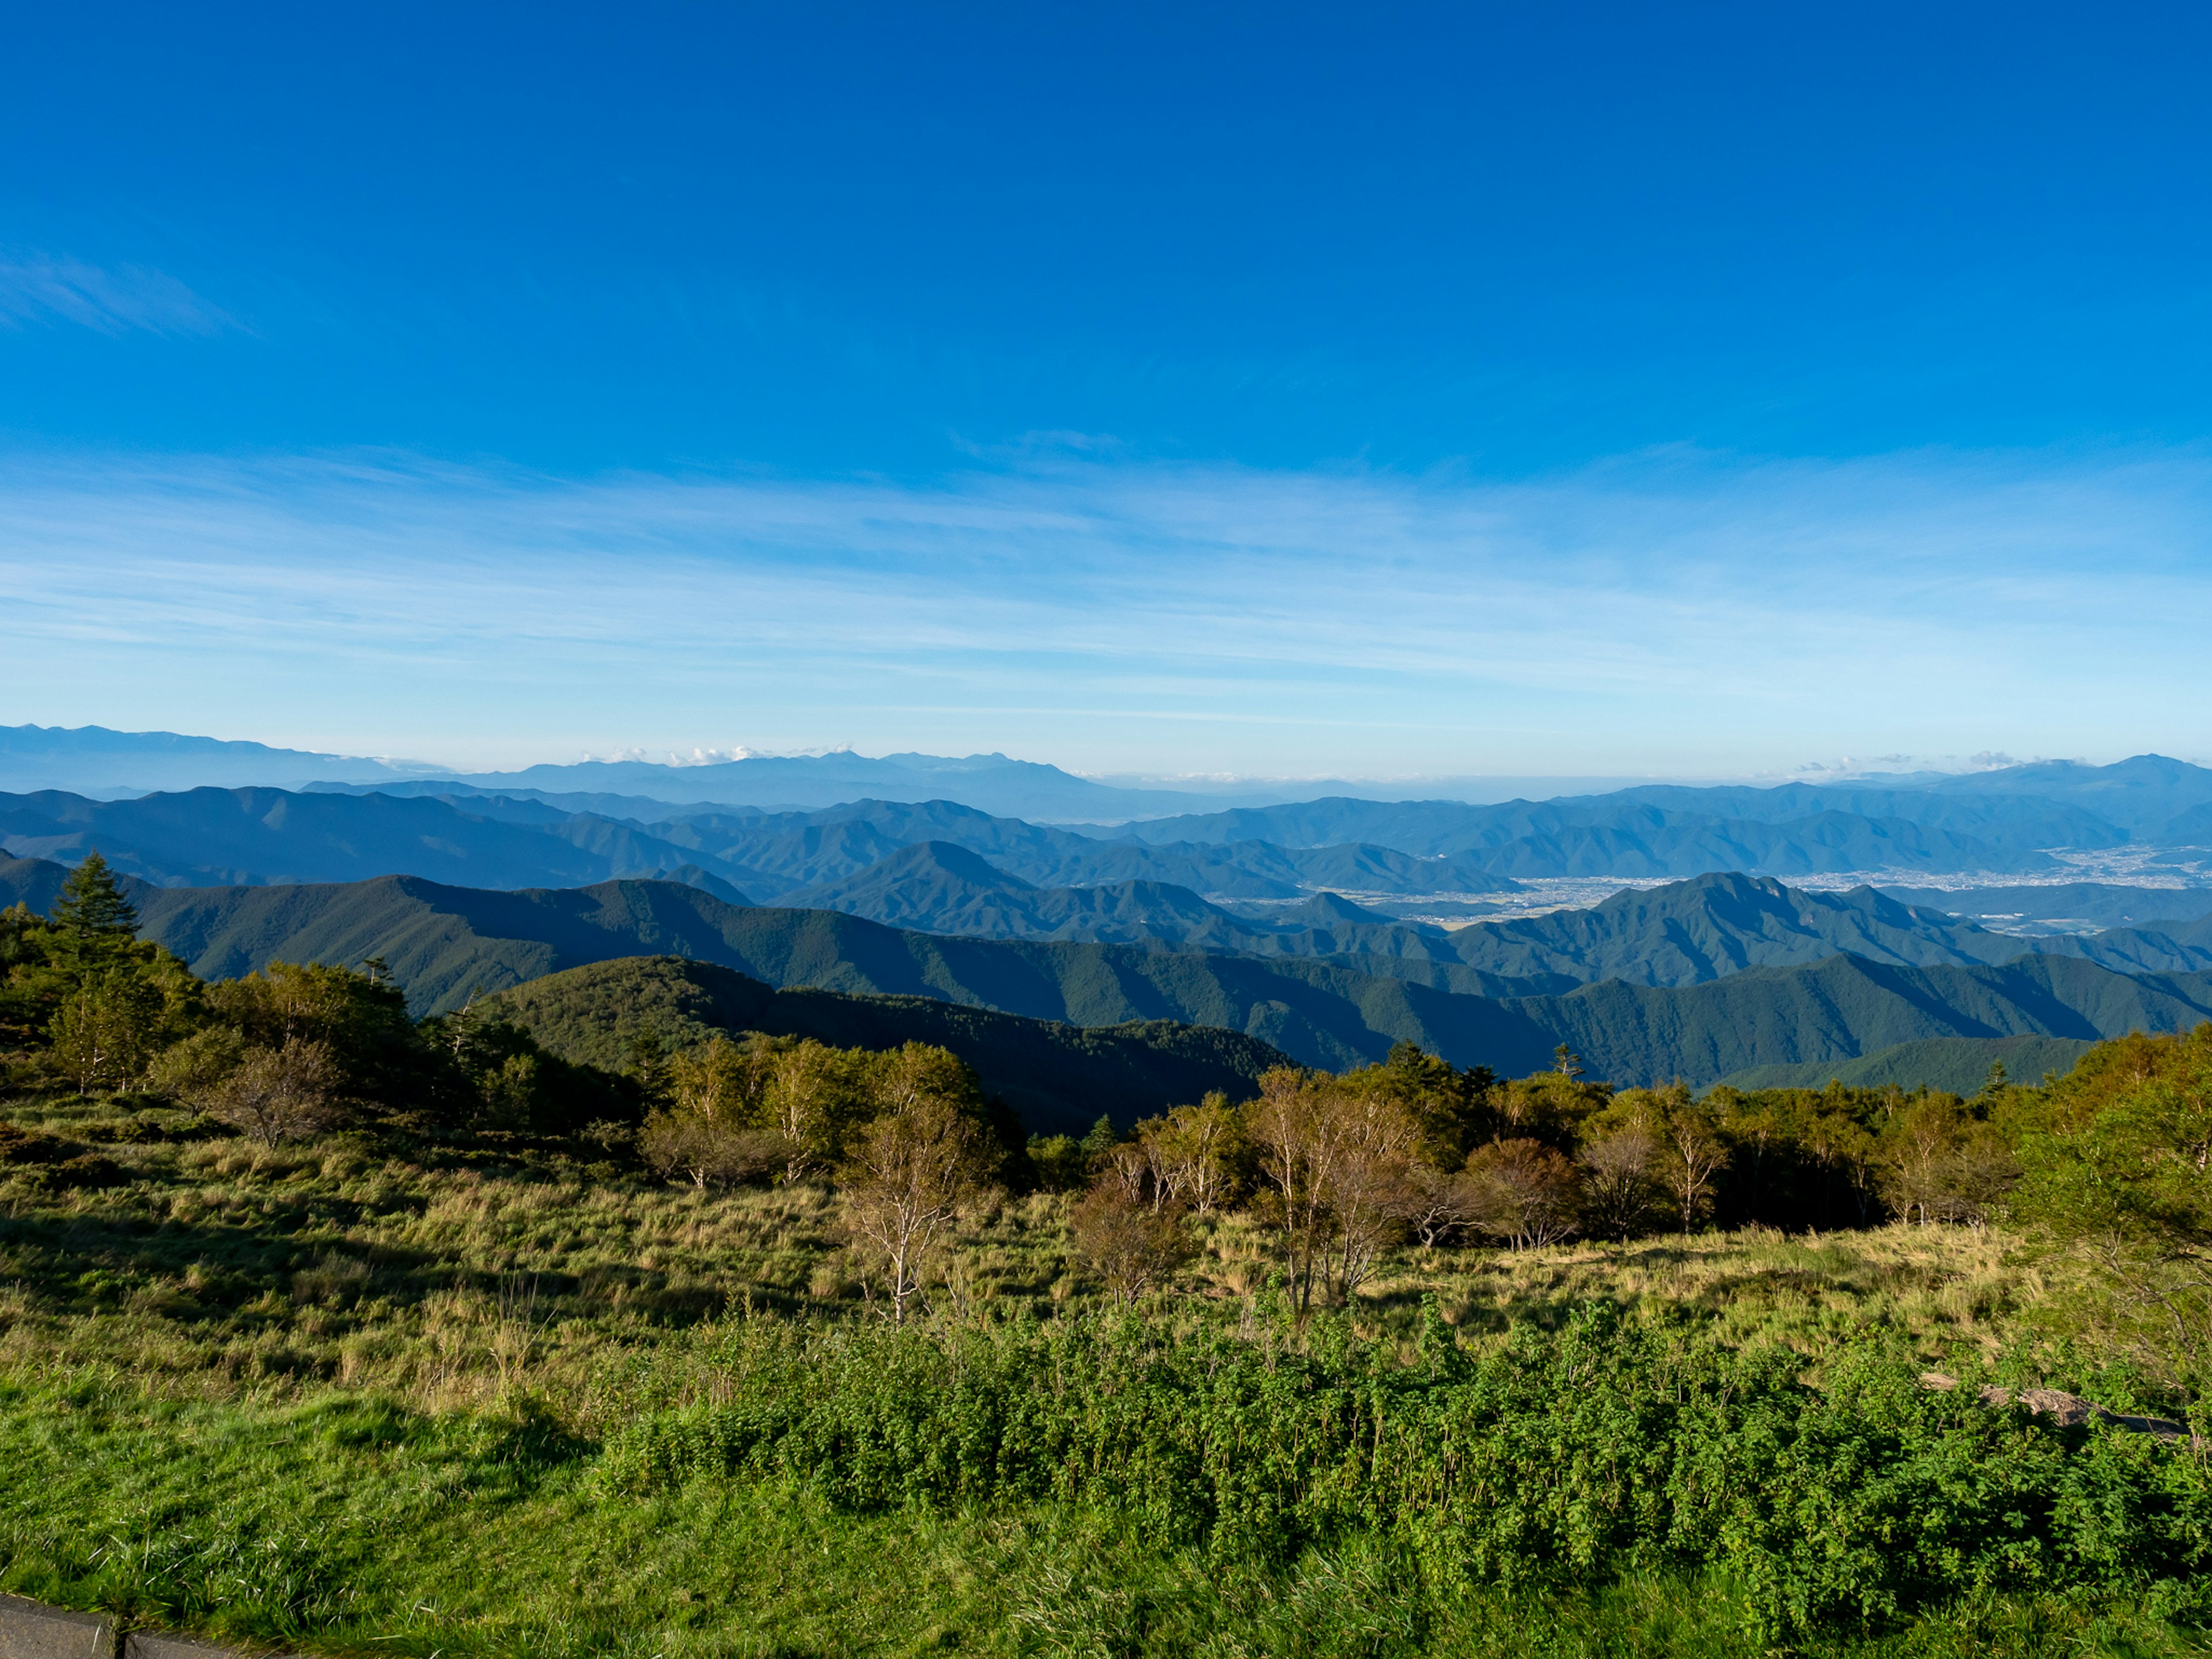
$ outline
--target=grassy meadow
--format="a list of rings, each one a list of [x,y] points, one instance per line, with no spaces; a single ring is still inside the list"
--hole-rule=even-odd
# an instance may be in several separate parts
[[[1438,1322],[1463,1365],[1565,1331],[1601,1299],[1696,1392],[1712,1354],[1778,1347],[1812,1366],[1872,1340],[1903,1366],[2022,1366],[2127,1407],[2131,1375],[2038,1324],[2047,1287],[1997,1230],[1937,1225],[1790,1237],[1769,1230],[1526,1250],[1401,1249],[1344,1308],[1292,1322],[1272,1290],[1268,1238],[1243,1214],[1194,1220],[1204,1245],[1168,1293],[1121,1310],[1071,1252],[1062,1194],[976,1202],[931,1271],[920,1327],[893,1337],[827,1188],[702,1189],[665,1182],[587,1146],[488,1135],[405,1148],[343,1134],[270,1150],[170,1108],[54,1097],[10,1106],[16,1127],[96,1149],[64,1179],[51,1164],[8,1164],[0,1188],[0,1589],[316,1653],[989,1654],[2179,1654],[2212,1651],[2172,1599],[2080,1585],[1928,1595],[1790,1625],[1755,1611],[1780,1603],[1711,1559],[1635,1547],[1574,1575],[1502,1566],[1472,1575],[1438,1570],[1413,1532],[1354,1522],[1285,1528],[1286,1547],[1240,1553],[1146,1510],[1142,1472],[1116,1487],[1025,1488],[1007,1468],[858,1498],[868,1430],[758,1429],[724,1458],[693,1430],[750,1411],[772,1374],[846,1401],[905,1365],[918,1412],[973,1391],[958,1368],[999,1364],[1016,1382],[1073,1356],[1096,1376],[1138,1376],[1128,1357],[1261,1352],[1309,1377],[1285,1421],[1334,1379],[1433,1364]],[[2139,1441],[2110,1454],[2154,1486],[2190,1455]],[[2008,1457],[2039,1436],[2024,1417],[1956,1405],[1998,1424]],[[619,1479],[672,1446],[682,1453],[657,1479]],[[1336,1502],[1299,1486],[1284,1515]],[[1203,1393],[1214,1359],[1178,1387]]]

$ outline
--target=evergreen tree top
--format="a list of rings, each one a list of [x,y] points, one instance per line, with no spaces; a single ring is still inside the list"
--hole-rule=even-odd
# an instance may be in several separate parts
[[[122,893],[106,860],[96,850],[89,853],[70,874],[50,911],[51,921],[57,928],[82,939],[134,939],[139,921],[135,908]]]

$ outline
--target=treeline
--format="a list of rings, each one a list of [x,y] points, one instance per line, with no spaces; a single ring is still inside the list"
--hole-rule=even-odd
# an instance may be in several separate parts
[[[637,1082],[545,1054],[520,1028],[468,1012],[417,1022],[378,962],[358,970],[279,963],[238,980],[204,983],[167,949],[137,939],[137,915],[96,852],[77,866],[46,919],[19,904],[0,912],[0,1038],[9,1087],[58,1086],[176,1101],[270,1146],[340,1127],[362,1125],[431,1133],[492,1129],[567,1135],[597,1121],[634,1122],[641,1108]]]
[[[1258,1098],[1237,1106],[1219,1097],[1140,1123],[1124,1139],[1103,1124],[1082,1144],[1063,1138],[1031,1143],[1030,1160],[1047,1183],[1084,1189],[1075,1212],[1078,1242],[1125,1296],[1169,1273],[1181,1243],[1172,1217],[1243,1206],[1279,1236],[1288,1286],[1299,1304],[1352,1294],[1389,1247],[1408,1238],[1431,1248],[1486,1242],[1519,1250],[1581,1236],[1620,1240],[1656,1232],[1763,1223],[1795,1231],[1865,1225],[1890,1218],[1980,1224],[2020,1180],[2022,1167],[1996,1115],[2012,1093],[2000,1072],[1972,1102],[1927,1090],[1716,1091],[1698,1099],[1686,1086],[1620,1090],[1588,1079],[1564,1048],[1553,1071],[1516,1080],[1455,1067],[1406,1043],[1381,1064],[1338,1075],[1280,1067],[1262,1078]]]

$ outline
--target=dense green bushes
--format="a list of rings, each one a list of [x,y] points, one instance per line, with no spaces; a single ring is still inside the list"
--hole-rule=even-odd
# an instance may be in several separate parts
[[[1302,1353],[1229,1334],[1194,1338],[1139,1322],[1077,1322],[935,1334],[747,1323],[726,1340],[714,1401],[644,1413],[607,1444],[603,1474],[617,1490],[645,1491],[729,1475],[797,1481],[850,1511],[1053,1502],[1110,1509],[1166,1547],[1196,1546],[1223,1559],[1279,1564],[1309,1548],[1380,1536],[1408,1552],[1433,1591],[1479,1583],[1588,1584],[1638,1570],[1711,1570],[1741,1589],[1744,1620],[1774,1635],[1840,1620],[1887,1621],[1929,1601],[1978,1591],[2142,1595],[2176,1612],[2212,1608],[2199,1579],[2212,1570],[2212,1471],[2184,1450],[2104,1429],[2067,1428],[1923,1386],[1910,1358],[1873,1343],[1831,1352],[1813,1389],[1800,1358],[1776,1349],[1741,1352],[1630,1322],[1595,1304],[1554,1336],[1525,1330],[1493,1354],[1466,1357],[1432,1316],[1419,1362],[1407,1366],[1325,1322]]]
[[[72,873],[49,919],[35,918],[20,903],[0,913],[0,1079],[19,1086],[65,1084],[83,1096],[136,1090],[186,1104],[271,1146],[335,1127],[367,1124],[428,1132],[489,1129],[564,1136],[599,1121],[635,1120],[640,1109],[636,1083],[544,1054],[520,1028],[472,1010],[417,1024],[409,1017],[404,996],[374,961],[359,971],[321,964],[273,963],[243,978],[205,984],[163,947],[136,939],[136,915],[100,854],[91,853]]]

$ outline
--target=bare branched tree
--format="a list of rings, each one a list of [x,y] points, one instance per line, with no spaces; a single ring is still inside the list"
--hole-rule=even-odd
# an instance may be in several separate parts
[[[1661,1146],[1656,1134],[1641,1125],[1632,1125],[1593,1140],[1581,1153],[1584,1216],[1592,1232],[1624,1240],[1652,1222],[1656,1214],[1663,1214],[1664,1194],[1657,1177]]]
[[[1530,1139],[1488,1143],[1470,1155],[1466,1173],[1470,1186],[1474,1224],[1486,1233],[1506,1241],[1515,1250],[1543,1246],[1571,1236],[1578,1226],[1580,1212],[1579,1181],[1575,1165],[1557,1151]]]
[[[1122,1304],[1132,1304],[1145,1290],[1171,1279],[1176,1270],[1194,1253],[1194,1247],[1180,1220],[1179,1206],[1158,1206],[1132,1198],[1117,1180],[1102,1179],[1071,1208],[1070,1221],[1076,1250]]]
[[[307,1136],[331,1125],[341,1115],[340,1070],[329,1045],[295,1036],[287,1038],[280,1048],[248,1048],[238,1066],[198,1095],[193,1103],[207,1115],[272,1146]]]
[[[894,1319],[902,1322],[910,1301],[921,1286],[927,1253],[939,1237],[953,1224],[962,1200],[977,1188],[981,1177],[984,1146],[981,1127],[958,1101],[934,1091],[916,1091],[898,1109],[885,1112],[852,1137],[846,1187],[850,1225],[883,1261]]]
[[[1210,1093],[1200,1105],[1183,1107],[1139,1127],[1158,1202],[1186,1204],[1198,1214],[1209,1214],[1234,1196],[1244,1138],[1237,1115],[1224,1093]]]
[[[1474,1222],[1475,1193],[1463,1172],[1443,1170],[1417,1161],[1408,1168],[1400,1215],[1425,1248],[1434,1249],[1459,1235]]]
[[[1294,1305],[1302,1311],[1310,1304],[1334,1222],[1328,1200],[1341,1151],[1322,1101],[1327,1079],[1291,1067],[1276,1067],[1261,1075],[1260,1097],[1252,1109],[1251,1126],[1263,1182],[1263,1212],[1280,1234],[1289,1289]]]

